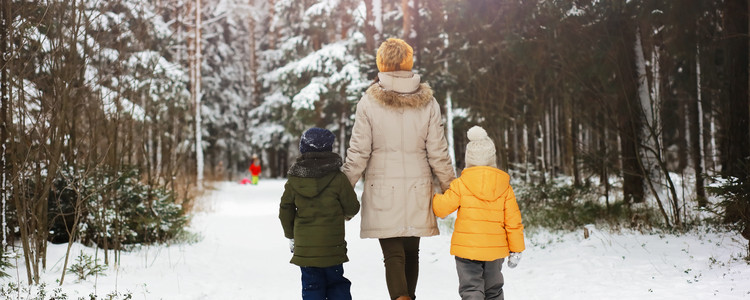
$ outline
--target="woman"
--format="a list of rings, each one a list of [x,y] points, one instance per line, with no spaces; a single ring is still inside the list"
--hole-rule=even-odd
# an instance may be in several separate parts
[[[377,82],[370,86],[357,105],[355,121],[343,171],[354,186],[364,173],[365,185],[362,197],[361,224],[361,238],[378,238],[385,259],[386,281],[391,299],[406,300],[415,299],[415,292],[418,275],[418,253],[420,237],[439,235],[436,220],[430,204],[433,193],[432,177],[436,174],[443,192],[455,177],[448,151],[439,105],[432,95],[432,91],[428,85],[420,82],[420,76],[412,72],[413,49],[403,40],[391,38],[381,44],[378,50],[376,61],[379,71]]]

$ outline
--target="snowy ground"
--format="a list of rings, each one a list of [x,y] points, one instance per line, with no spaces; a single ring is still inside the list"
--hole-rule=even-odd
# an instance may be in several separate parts
[[[279,198],[283,190],[283,180],[261,180],[260,186],[245,186],[233,183],[221,183],[201,201],[201,207],[192,220],[191,230],[202,237],[197,243],[165,246],[151,246],[123,254],[120,268],[107,270],[107,275],[77,283],[73,274],[68,274],[62,289],[73,299],[95,292],[100,296],[115,291],[132,293],[134,299],[300,299],[300,275],[298,267],[288,263],[291,256],[277,217]],[[517,269],[504,268],[506,299],[750,299],[750,266],[740,259],[746,241],[732,233],[693,233],[680,236],[630,233],[612,234],[595,230],[587,240],[581,232],[558,234],[546,231],[528,232],[526,238],[527,248]],[[377,240],[359,238],[359,215],[347,224],[350,262],[344,264],[345,274],[352,282],[353,299],[387,299],[381,252]],[[450,234],[422,239],[420,274],[417,295],[419,299],[458,299],[454,259],[449,254]],[[42,278],[50,290],[58,286],[65,245],[50,245],[48,253],[48,269]],[[1,279],[4,286],[10,281],[24,283],[26,276],[22,260],[17,260],[18,270],[9,270],[13,278]],[[94,249],[74,245],[73,254],[82,250],[93,255]]]

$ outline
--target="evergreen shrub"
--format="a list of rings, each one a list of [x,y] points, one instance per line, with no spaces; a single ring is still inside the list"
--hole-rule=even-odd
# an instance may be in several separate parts
[[[718,204],[719,211],[717,223],[728,226],[730,229],[740,233],[748,242],[747,255],[745,259],[750,262],[750,171],[748,171],[748,178],[727,177],[725,178],[713,178],[714,181],[720,184],[706,187],[706,191],[721,198]]]
[[[95,259],[81,251],[75,262],[68,267],[68,271],[74,274],[78,277],[78,280],[86,280],[87,277],[97,275],[104,275],[104,272],[107,268],[107,266],[99,263],[98,259]]]
[[[648,226],[659,226],[655,223],[658,218],[652,210],[645,207],[628,206],[621,200],[613,201],[609,204],[602,200],[603,196],[599,190],[590,183],[578,186],[558,180],[550,180],[542,183],[524,183],[514,186],[514,190],[523,218],[524,226],[529,227],[537,226],[551,229],[568,230],[574,230],[588,224],[605,224],[615,226],[635,227]]]
[[[77,219],[78,230],[77,240],[86,245],[95,244],[101,248],[114,249],[123,249],[125,245],[163,243],[181,234],[187,224],[187,219],[181,206],[175,203],[175,195],[162,187],[150,186],[142,181],[139,173],[135,168],[115,172],[104,170],[98,170],[87,172],[68,170],[59,174],[55,180],[55,190],[50,193],[49,201],[49,215],[50,241],[60,243],[67,242]],[[81,207],[77,212],[75,207]]]
[[[14,267],[10,262],[12,255],[5,250],[0,247],[0,278],[9,277],[11,276],[6,272],[6,270]]]

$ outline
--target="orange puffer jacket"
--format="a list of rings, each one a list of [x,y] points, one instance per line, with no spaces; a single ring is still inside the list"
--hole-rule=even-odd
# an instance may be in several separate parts
[[[444,218],[453,212],[458,210],[451,242],[451,254],[462,258],[481,261],[491,261],[509,256],[509,252],[521,252],[525,249],[522,220],[515,196],[509,182],[510,178],[507,173],[495,168],[486,166],[478,166],[464,169],[460,177],[451,182],[450,187],[444,194],[436,194],[433,199],[433,210],[437,217]]]

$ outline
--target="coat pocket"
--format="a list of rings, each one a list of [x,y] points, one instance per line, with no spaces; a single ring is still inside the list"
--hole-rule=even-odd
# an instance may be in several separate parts
[[[369,196],[367,197],[372,208],[379,211],[387,211],[393,209],[393,205],[395,196],[396,187],[392,184],[379,180],[375,180],[367,184],[367,188],[369,189]]]
[[[418,209],[432,211],[431,207],[433,194],[432,180],[417,180],[409,189],[409,197],[410,201],[416,201]]]

